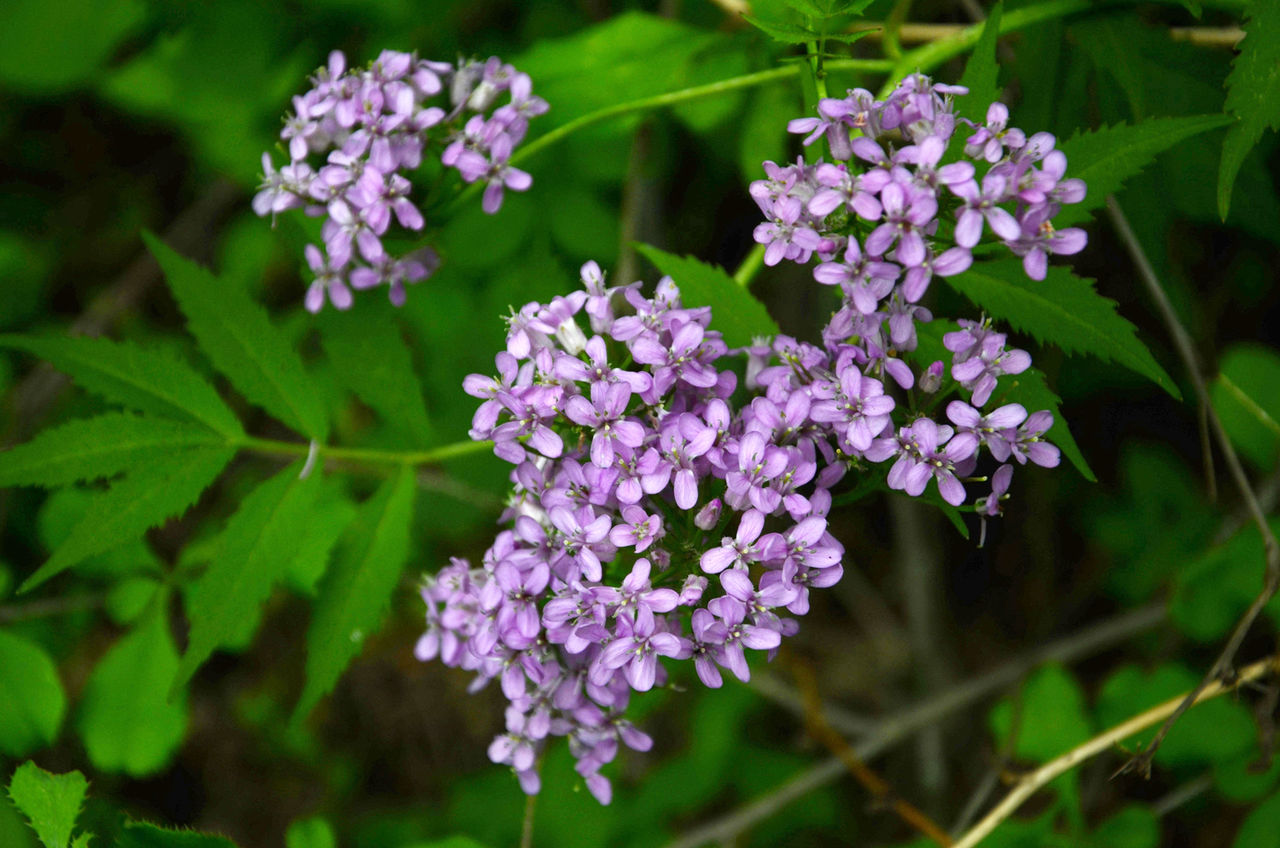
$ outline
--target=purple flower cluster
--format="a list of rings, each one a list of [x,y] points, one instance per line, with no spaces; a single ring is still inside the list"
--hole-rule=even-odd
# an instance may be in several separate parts
[[[261,217],[300,207],[308,216],[325,218],[322,230],[323,248],[308,244],[304,254],[315,277],[306,294],[306,309],[317,313],[327,299],[339,310],[352,306],[352,290],[388,285],[390,300],[398,306],[406,300],[405,285],[426,279],[438,264],[438,257],[428,246],[397,257],[384,244],[394,221],[403,231],[422,231],[425,221],[413,198],[410,174],[422,167],[425,156],[436,148],[442,165],[457,170],[466,183],[484,181],[483,209],[491,215],[499,210],[505,189],[524,191],[532,184],[530,175],[509,165],[512,152],[525,136],[530,118],[547,112],[547,102],[533,95],[530,78],[497,58],[452,64],[419,59],[413,54],[387,50],[365,69],[347,71],[344,55],[336,50],[313,79],[313,88],[293,100],[294,112],[286,118],[280,139],[287,144],[290,163],[277,171],[268,152],[263,154],[264,179],[252,207]]]
[[[785,259],[806,264],[815,253],[822,263],[813,272],[818,282],[856,290],[859,310],[871,313],[873,303],[893,291],[893,282],[901,276],[900,292],[906,304],[918,303],[934,274],[945,277],[963,272],[972,264],[972,251],[987,230],[1021,259],[1030,278],[1044,280],[1049,254],[1075,254],[1086,245],[1086,234],[1079,228],[1054,229],[1051,220],[1062,204],[1079,202],[1085,195],[1085,184],[1080,179],[1064,179],[1067,162],[1050,133],[1026,134],[1008,126],[1008,110],[1002,103],[991,103],[982,126],[954,114],[954,96],[968,94],[964,87],[936,84],[920,73],[907,78],[882,102],[863,89],[851,90],[845,98],[821,99],[817,116],[791,120],[788,130],[806,134],[806,146],[824,136],[835,161],[783,166],[765,162],[766,179],[752,183],[751,192],[767,220],[755,229],[755,241],[766,246],[765,263],[772,266]],[[969,128],[961,152],[947,156],[960,125]]]
[[[932,480],[943,500],[959,506],[983,448],[996,459],[1056,466],[1058,451],[1042,438],[1053,417],[1012,403],[981,412],[999,377],[1030,365],[985,323],[965,324],[945,342],[954,355],[945,391],[941,362],[927,365],[918,394],[914,371],[897,353],[915,348],[915,322],[930,320],[930,313],[861,276],[845,281],[846,298],[816,346],[784,336],[732,352],[711,324],[711,309],[684,307],[676,283],[664,277],[650,298],[635,284],[610,289],[595,262],[582,267],[583,288],[548,304],[529,303],[510,318],[506,350],[496,356],[497,376],[468,376],[463,389],[480,400],[470,435],[493,441],[495,454],[512,464],[513,492],[501,531],[477,568],[459,559],[425,582],[427,628],[416,654],[477,673],[475,689],[496,678],[509,701],[505,730],[488,750],[493,761],[512,766],[526,792],[538,791],[537,755],[550,737],[565,736],[587,786],[603,804],[610,800],[610,783],[600,772],[622,745],[645,751],[652,741],[624,718],[632,691],[645,692],[668,679],[660,658],[691,661],[702,684],[718,688],[724,671],[748,680],[748,651],[773,653],[810,607],[809,592],[841,579],[843,548],[827,528],[834,492],[849,472],[881,474],[889,487],[920,496]],[[981,505],[983,516],[998,514],[1013,468],[1007,464]],[[948,425],[909,411],[959,391],[969,394],[947,406]],[[894,283],[877,258],[861,267]],[[745,355],[745,379],[729,367]],[[868,288],[874,301],[867,311],[858,300]]]

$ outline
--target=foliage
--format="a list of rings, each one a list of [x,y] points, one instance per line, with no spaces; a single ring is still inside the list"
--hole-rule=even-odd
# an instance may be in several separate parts
[[[672,276],[688,308],[709,307],[729,349],[781,334],[812,342],[838,302],[803,269],[763,264],[751,232],[762,220],[748,189],[764,162],[833,161],[827,138],[805,148],[786,122],[853,89],[887,92],[914,71],[965,87],[957,147],[985,123],[992,99],[1009,104],[1010,126],[1047,131],[1088,193],[1055,216],[1047,232],[1086,227],[1089,246],[1033,280],[990,232],[964,272],[933,276],[916,350],[891,350],[886,359],[951,362],[952,318],[990,318],[1036,366],[1002,378],[984,413],[1013,402],[1054,416],[1044,436],[1079,473],[1019,473],[1011,498],[982,509],[898,493],[856,456],[825,520],[846,551],[841,585],[814,596],[795,641],[770,662],[752,660],[752,684],[707,691],[684,663],[668,663],[669,681],[631,702],[626,717],[655,741],[603,768],[616,789],[602,808],[566,744],[547,747],[533,820],[534,845],[659,846],[800,784],[807,793],[721,842],[898,845],[915,835],[853,780],[814,779],[825,752],[805,734],[806,672],[890,791],[952,825],[990,768],[1023,774],[1121,721],[1195,686],[1261,588],[1265,548],[1216,447],[1205,448],[1193,379],[1128,254],[1137,244],[1202,357],[1211,405],[1279,534],[1273,496],[1280,461],[1279,204],[1280,3],[1270,0],[1165,3],[1003,0],[961,29],[896,31],[902,9],[914,23],[957,23],[957,4],[851,0],[755,0],[738,16],[730,3],[538,3],[306,0],[281,17],[248,0],[204,4],[0,3],[0,128],[9,180],[0,202],[0,774],[0,845],[10,846],[467,848],[518,843],[527,806],[512,774],[486,761],[505,693],[468,692],[464,678],[412,657],[423,628],[422,587],[456,556],[479,564],[499,522],[526,510],[491,445],[468,438],[479,401],[460,389],[467,374],[488,374],[522,305],[570,295],[584,262],[599,261],[611,286]],[[250,213],[262,151],[283,152],[280,117],[335,48],[362,67],[387,47],[445,60],[500,56],[526,74],[549,107],[511,160],[534,184],[485,216],[479,194],[436,162],[416,174],[431,186],[422,233],[387,239],[396,254],[435,244],[441,266],[397,308],[368,292],[347,311],[306,312],[304,246],[322,239],[320,222],[301,213],[269,222]],[[981,844],[1150,848],[1171,839],[1248,847],[1275,845],[1280,826],[1280,757],[1272,757],[1274,677],[1188,711],[1155,754],[1150,785],[1106,778],[1155,733],[1153,726],[1055,781]],[[893,390],[904,414],[944,420],[955,382],[945,373],[939,392]],[[1236,667],[1275,652],[1280,599],[1272,599],[1240,649]],[[1150,617],[1078,654],[1078,632]],[[970,697],[974,680],[1011,657],[1022,671]],[[1000,462],[983,461],[964,483],[983,496]],[[756,376],[746,356],[731,373],[739,403]],[[865,240],[879,223],[836,215],[839,226]],[[1126,245],[1105,207],[1122,208],[1137,241]],[[922,727],[911,723],[918,703],[945,705]],[[945,214],[929,237],[953,240],[956,215]],[[654,586],[682,589],[656,568]]]

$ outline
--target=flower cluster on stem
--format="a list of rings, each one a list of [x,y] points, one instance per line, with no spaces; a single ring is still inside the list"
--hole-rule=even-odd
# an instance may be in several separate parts
[[[314,277],[304,300],[308,311],[319,312],[326,300],[343,310],[353,304],[352,290],[387,286],[389,299],[398,306],[406,300],[406,285],[426,279],[437,267],[439,259],[429,246],[397,255],[387,241],[425,227],[421,206],[425,199],[410,177],[431,160],[457,171],[466,183],[484,182],[483,209],[493,215],[501,206],[504,190],[524,191],[533,183],[530,175],[509,165],[512,152],[526,135],[529,119],[547,111],[547,102],[533,95],[530,77],[495,57],[485,62],[462,60],[455,64],[427,60],[410,53],[386,50],[366,68],[348,70],[343,53],[334,51],[305,94],[296,96],[279,138],[286,144],[290,162],[276,171],[270,153],[263,153],[263,182],[252,204],[257,215],[266,216],[301,207],[308,216],[323,218],[322,246],[308,245],[304,255]]]

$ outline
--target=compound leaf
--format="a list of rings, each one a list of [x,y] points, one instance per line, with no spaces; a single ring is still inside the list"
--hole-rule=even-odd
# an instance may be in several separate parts
[[[117,412],[69,422],[42,432],[29,442],[0,453],[0,487],[35,485],[50,488],[112,476],[149,463],[170,451],[191,447],[215,445],[225,441],[205,428],[174,420]]]
[[[365,637],[376,629],[408,555],[414,490],[413,470],[406,466],[396,477],[386,482],[373,497],[362,506],[355,520],[343,535],[335,558],[321,582],[313,620],[309,631],[305,686],[294,719],[303,718],[333,686],[353,656],[359,651]]]
[[[1225,110],[1240,120],[1228,131],[1224,144],[1219,174],[1218,205],[1221,218],[1226,219],[1236,177],[1246,156],[1259,140],[1266,128],[1280,129],[1280,0],[1254,0],[1249,6],[1249,17],[1244,26],[1246,35],[1241,44],[1241,50],[1226,81],[1227,93]]]
[[[0,347],[23,350],[46,360],[69,376],[81,387],[110,401],[143,412],[150,412],[172,418],[191,418],[232,439],[244,436],[240,423],[210,385],[184,361],[166,350],[143,347],[133,343],[78,336],[44,337],[0,334]]]
[[[761,302],[720,268],[702,262],[692,257],[679,257],[649,245],[639,244],[636,249],[656,266],[662,274],[671,276],[679,288],[683,304],[687,307],[708,306],[712,307],[713,327],[721,331],[726,344],[731,348],[749,346],[756,337],[777,335],[780,330]]]
[[[1002,260],[978,265],[964,273],[948,278],[950,284],[989,314],[1033,336],[1042,343],[1054,344],[1067,353],[1086,353],[1124,366],[1150,379],[1175,397],[1181,397],[1177,386],[1136,336],[1136,328],[1115,312],[1115,303],[1095,292],[1091,280],[1077,277],[1064,267],[1050,267],[1043,282],[1028,279],[1018,260]]]
[[[283,335],[273,327],[264,309],[252,300],[243,288],[219,279],[208,270],[182,257],[149,233],[144,233],[144,239],[163,270],[168,284],[187,320],[187,326],[214,365],[245,398],[300,433],[321,441],[327,439],[329,422],[320,395],[311,384],[300,360]]]
[[[234,455],[231,447],[199,447],[186,449],[155,458],[150,464],[136,468],[106,491],[96,496],[85,513],[66,539],[40,568],[24,582],[20,591],[25,592],[64,570],[98,554],[138,538],[149,529],[183,513],[216,478]]]
[[[269,595],[274,584],[287,570],[294,556],[300,534],[304,531],[318,490],[318,477],[299,478],[301,464],[296,462],[261,484],[243,500],[222,534],[217,553],[206,572],[194,585],[188,598],[188,615],[191,625],[187,649],[180,662],[172,684],[171,695],[189,680],[196,670],[216,649],[230,643],[242,630],[242,621],[248,615],[255,614]]]

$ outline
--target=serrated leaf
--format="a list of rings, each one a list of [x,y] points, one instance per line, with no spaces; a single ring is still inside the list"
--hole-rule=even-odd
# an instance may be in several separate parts
[[[232,439],[242,438],[243,432],[240,423],[210,385],[185,362],[164,349],[143,347],[130,342],[115,342],[107,339],[74,336],[62,337],[43,337],[0,334],[0,347],[22,350],[40,357],[68,375],[81,387],[110,401],[143,412],[150,412],[172,418],[191,418]]]
[[[791,44],[802,44],[820,41],[847,43],[853,43],[871,34],[872,30],[861,30],[853,32],[830,32],[824,34],[809,27],[785,22],[769,21],[743,13],[741,17],[753,26],[780,43]]]
[[[1235,345],[1222,357],[1219,374],[1210,387],[1211,401],[1231,439],[1245,456],[1262,470],[1269,470],[1275,467],[1280,446],[1280,371],[1280,357],[1274,349],[1261,345]]]
[[[712,308],[712,329],[720,330],[726,344],[731,348],[749,346],[756,337],[777,335],[780,330],[762,303],[719,268],[702,262],[692,257],[679,257],[648,245],[640,244],[635,248],[658,268],[662,274],[671,276],[680,290],[682,303],[687,307],[708,306]]]
[[[1078,133],[1058,145],[1068,159],[1067,177],[1085,180],[1088,192],[1081,203],[1064,206],[1054,219],[1054,226],[1061,227],[1089,220],[1088,213],[1105,205],[1106,198],[1122,188],[1124,181],[1147,168],[1158,154],[1191,137],[1229,124],[1232,119],[1223,115],[1212,114],[1186,117],[1156,117],[1133,125],[1119,124],[1094,131]]]
[[[67,848],[88,787],[88,782],[78,770],[63,774],[50,774],[29,761],[16,768],[9,784],[8,793],[15,806],[27,817],[45,848]]]
[[[155,459],[148,465],[136,468],[106,491],[96,495],[85,514],[75,526],[66,540],[40,568],[23,583],[20,592],[26,592],[64,570],[96,555],[128,542],[137,540],[148,530],[186,511],[223,470],[235,453],[230,447],[186,448]]]
[[[339,538],[357,515],[357,507],[344,495],[326,496],[321,493],[314,508],[310,523],[305,535],[298,543],[296,555],[286,575],[286,580],[291,588],[304,594],[314,596],[318,582],[328,566],[331,554]]]
[[[996,52],[1003,2],[997,2],[990,10],[978,42],[966,64],[964,72],[958,84],[969,88],[969,94],[956,101],[958,114],[984,124],[987,107],[999,98],[1000,91],[997,79],[999,68]]]
[[[109,413],[92,418],[76,420],[44,431],[28,442],[0,453],[0,487],[37,485],[52,489],[72,483],[109,477],[149,463],[171,451],[204,445],[226,444],[226,440],[200,426],[168,419],[124,413]]]
[[[1029,412],[1049,410],[1055,421],[1045,435],[1048,440],[1059,447],[1086,480],[1096,482],[1096,478],[1071,432],[1067,421],[1060,411],[1062,401],[1048,386],[1046,376],[1037,369],[1032,368],[1012,377],[1003,377],[998,391],[1000,403],[1016,402],[1022,404]]]
[[[411,353],[401,333],[398,317],[389,303],[377,300],[372,302],[362,302],[350,311],[328,310],[321,318],[321,341],[340,381],[366,404],[382,416],[387,424],[425,444],[432,438],[421,384],[415,373]]]
[[[1253,0],[1248,7],[1249,16],[1244,25],[1245,36],[1226,83],[1228,92],[1224,110],[1240,120],[1228,131],[1224,144],[1219,173],[1218,200],[1219,214],[1224,221],[1227,217],[1234,183],[1245,158],[1268,127],[1274,130],[1280,129],[1280,0]]]
[[[1019,260],[1001,260],[976,265],[967,272],[948,278],[948,283],[989,314],[1034,337],[1040,342],[1057,346],[1067,353],[1084,353],[1119,364],[1151,380],[1176,398],[1180,398],[1178,387],[1136,336],[1136,328],[1115,311],[1116,304],[1095,291],[1091,280],[1077,277],[1064,267],[1050,267],[1044,281],[1028,279]]]
[[[295,721],[305,717],[320,699],[329,692],[349,662],[359,651],[365,637],[376,630],[408,555],[415,486],[412,468],[405,467],[361,507],[359,515],[344,535],[337,554],[321,583],[308,638],[306,682],[295,713]]]
[[[168,763],[181,743],[187,727],[187,707],[181,694],[171,702],[167,698],[169,684],[178,666],[178,656],[167,624],[165,604],[154,604],[149,612],[133,631],[120,640],[99,662],[90,676],[81,701],[78,726],[93,766],[103,772],[122,772],[136,778],[154,773]]]
[[[192,587],[187,610],[191,626],[187,649],[180,662],[172,684],[171,694],[185,684],[199,667],[216,649],[225,645],[241,631],[241,620],[251,612],[256,612],[269,595],[273,586],[286,571],[295,553],[298,537],[305,527],[319,487],[315,476],[299,479],[300,463],[294,463],[261,484],[244,499],[223,532],[218,551],[208,570]]]
[[[164,272],[166,280],[187,320],[188,328],[212,363],[227,378],[240,394],[301,434],[324,442],[328,435],[328,420],[325,409],[300,360],[281,332],[272,326],[265,310],[251,299],[243,288],[220,280],[208,270],[182,257],[149,233],[144,233],[144,239]]]
[[[22,637],[0,629],[0,717],[0,753],[16,758],[55,742],[66,708],[66,699],[56,667],[43,647]]]
[[[167,829],[151,823],[128,821],[125,825],[114,848],[237,848],[236,844],[228,838],[220,835],[204,833],[188,830],[175,830]]]
[[[91,848],[91,840],[93,839],[93,835],[89,833],[81,833],[79,836],[75,837],[71,844],[71,848]]]
[[[785,5],[802,14],[815,17],[825,17],[828,13],[828,11],[820,7],[812,0],[781,0]]]

